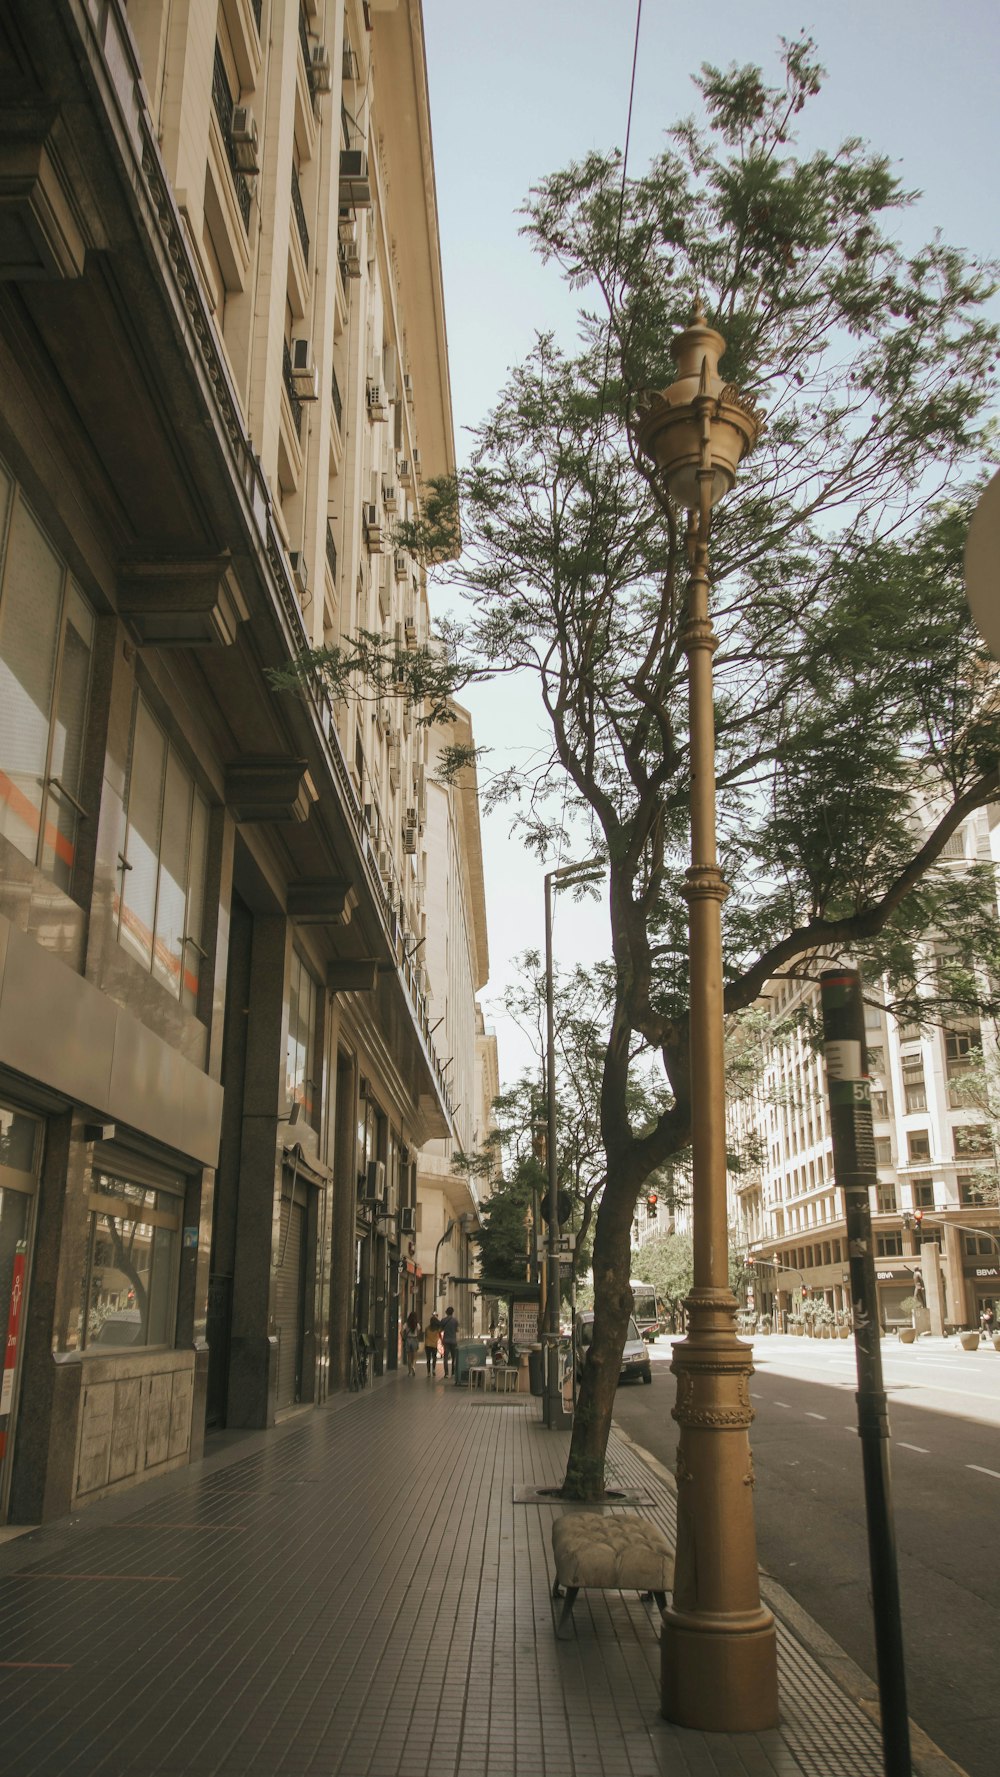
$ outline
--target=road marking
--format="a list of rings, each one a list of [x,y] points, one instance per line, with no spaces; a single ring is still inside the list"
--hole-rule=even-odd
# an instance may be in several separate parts
[[[976,1472],[980,1472],[1000,1480],[1000,1472],[979,1465],[969,1464],[966,1467]]]
[[[778,1407],[791,1410],[789,1403],[775,1400],[772,1404]]]
[[[813,1419],[825,1421],[826,1417],[825,1415],[815,1412],[807,1411],[805,1416],[813,1418]]]
[[[931,1453],[925,1448],[907,1443],[900,1440],[897,1446],[917,1453],[926,1454]]]

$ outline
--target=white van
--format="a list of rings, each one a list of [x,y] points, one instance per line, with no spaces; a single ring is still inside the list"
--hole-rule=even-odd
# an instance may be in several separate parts
[[[647,1344],[640,1334],[634,1318],[630,1315],[622,1355],[622,1366],[619,1381],[641,1377],[644,1384],[652,1383],[651,1363]],[[593,1334],[594,1315],[591,1310],[577,1314],[574,1327],[574,1341],[577,1370],[581,1368],[586,1358]]]

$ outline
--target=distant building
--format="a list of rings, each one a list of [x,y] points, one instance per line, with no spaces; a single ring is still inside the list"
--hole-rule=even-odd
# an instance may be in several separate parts
[[[884,1008],[882,983],[867,980],[866,1031],[879,1181],[871,1200],[879,1305],[884,1324],[910,1321],[902,1302],[913,1294],[924,1241],[940,1245],[945,1322],[973,1326],[987,1303],[1000,1311],[1000,1228],[991,1124],[964,1100],[957,1083],[968,1069],[969,1050],[981,1048],[995,1061],[996,1034],[971,1019],[944,1030],[899,1024]],[[761,1002],[771,1016],[771,1034],[763,1039],[762,1069],[754,1093],[729,1105],[732,1147],[746,1156],[741,1171],[729,1174],[730,1217],[739,1247],[755,1269],[753,1306],[761,1313],[798,1311],[804,1298],[847,1310],[850,1300],[842,1198],[835,1186],[823,1060],[807,1033],[821,1018],[818,984],[787,978],[770,984]],[[991,858],[991,819],[982,810],[964,824],[944,852],[956,868]],[[947,953],[947,938],[928,939],[928,966]]]
[[[256,1427],[398,1361],[399,1309],[415,1259],[420,1153],[432,1141],[444,1155],[467,1138],[483,1042],[474,1001],[487,964],[474,782],[440,797],[430,782],[434,739],[397,698],[275,690],[267,671],[364,627],[403,652],[428,639],[430,617],[423,567],[395,542],[394,526],[419,511],[427,478],[452,472],[455,459],[420,0],[8,0],[0,15],[0,1305],[9,1332],[0,1419],[0,1521],[49,1518],[201,1455],[207,1426]]]

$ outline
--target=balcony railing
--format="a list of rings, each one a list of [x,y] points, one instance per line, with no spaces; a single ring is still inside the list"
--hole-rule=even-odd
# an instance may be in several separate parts
[[[338,426],[343,431],[343,407],[341,394],[335,370],[331,371],[331,399]]]
[[[326,532],[326,558],[334,586],[337,582],[337,552],[332,527],[328,521]]]
[[[307,77],[311,77],[311,54],[308,30],[304,10],[300,4],[298,21],[299,31],[299,40],[303,58],[305,70]]]
[[[290,349],[287,341],[283,341],[283,380],[290,407],[297,436],[301,439],[302,404],[295,387],[293,375]]]
[[[310,240],[304,207],[302,199],[299,176],[296,168],[293,163],[291,174],[291,192],[292,204],[305,263],[308,267]]]
[[[251,204],[251,195],[247,179],[239,167],[232,137],[234,103],[219,45],[216,42],[212,90],[214,106],[225,146],[237,200],[245,227],[249,228]]]

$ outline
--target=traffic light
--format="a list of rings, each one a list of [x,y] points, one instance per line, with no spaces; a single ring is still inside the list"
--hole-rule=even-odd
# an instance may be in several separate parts
[[[646,1202],[647,1204],[647,1211],[649,1219],[655,1219],[657,1215],[658,1195],[656,1191],[652,1191],[647,1194]]]
[[[918,1230],[923,1223],[925,1212],[923,1208],[918,1208],[914,1211],[913,1218],[914,1225]]]

